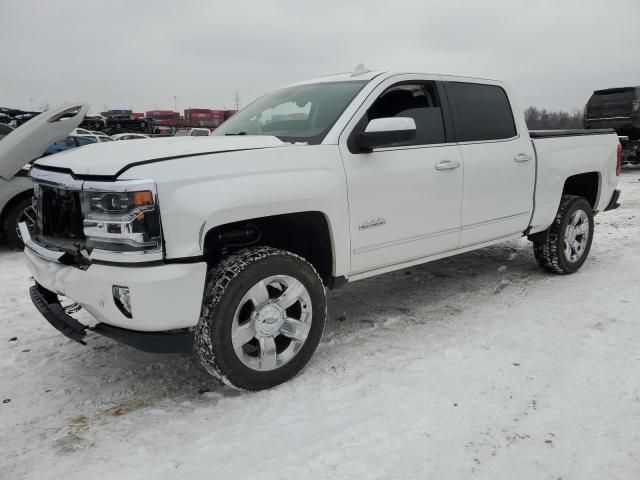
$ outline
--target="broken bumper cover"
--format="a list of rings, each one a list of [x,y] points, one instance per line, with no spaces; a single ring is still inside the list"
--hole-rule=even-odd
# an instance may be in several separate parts
[[[27,266],[35,281],[45,289],[58,295],[66,297],[79,305],[100,323],[133,331],[150,332],[161,332],[195,327],[199,320],[206,274],[206,263],[120,266],[92,264],[85,268],[68,265],[50,259],[34,251],[27,245],[24,252]],[[126,316],[114,300],[114,285],[129,288],[131,316]]]
[[[60,303],[57,295],[36,283],[30,290],[30,295],[33,303],[38,310],[51,325],[67,337],[81,344],[86,345],[84,340],[88,331],[92,331],[120,342],[142,351],[154,353],[190,353],[193,349],[193,334],[190,330],[184,329],[175,331],[153,332],[141,332],[99,323],[93,327],[86,326],[67,314]]]
[[[83,339],[86,335],[86,330],[88,327],[82,324],[66,313],[63,307],[62,307],[56,294],[47,290],[36,283],[35,285],[30,288],[30,294],[32,302],[37,309],[51,325],[67,337],[81,344],[86,345]]]

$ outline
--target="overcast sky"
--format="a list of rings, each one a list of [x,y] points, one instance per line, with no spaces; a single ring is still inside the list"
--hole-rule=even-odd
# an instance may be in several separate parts
[[[364,62],[368,68],[459,74],[503,79],[511,84],[523,108],[529,105],[568,110],[583,106],[593,89],[640,84],[640,0],[479,0],[475,1],[325,0],[310,2],[301,0],[221,1],[154,0],[150,1],[0,0],[0,106],[26,108],[69,101],[87,101],[95,113],[106,108],[131,108],[137,112],[155,108],[172,108],[176,95],[178,107],[232,108],[237,89],[242,106],[265,91],[306,78],[351,70],[357,63]]]

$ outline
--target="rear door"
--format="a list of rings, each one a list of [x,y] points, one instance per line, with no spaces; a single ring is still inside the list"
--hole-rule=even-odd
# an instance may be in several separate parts
[[[464,179],[461,215],[462,227],[460,238],[460,248],[506,237],[523,231],[528,227],[533,208],[533,196],[535,180],[535,161],[533,148],[523,119],[518,124],[514,120],[514,111],[520,112],[517,108],[512,108],[509,96],[501,85],[480,81],[467,82],[447,81],[445,86],[452,110],[455,134],[464,163]]]
[[[68,105],[39,114],[11,132],[0,141],[0,177],[9,180],[14,176],[27,164],[33,160],[39,158],[51,144],[65,137],[81,123],[89,107],[85,105],[68,106]]]
[[[351,274],[357,274],[414,260],[455,249],[459,238],[463,171],[459,148],[452,140],[451,124],[444,93],[436,78],[416,75],[399,75],[384,80],[371,94],[350,122],[340,138],[340,151],[343,159],[347,180],[350,221],[351,251]],[[373,118],[412,117],[417,125],[416,140],[410,145],[378,148],[369,153],[358,153],[349,142]]]

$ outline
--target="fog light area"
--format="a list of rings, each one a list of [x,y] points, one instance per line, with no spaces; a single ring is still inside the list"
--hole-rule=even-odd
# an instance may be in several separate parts
[[[119,310],[128,318],[132,318],[132,313],[130,299],[130,289],[125,286],[120,286],[114,285],[112,289],[114,301]]]

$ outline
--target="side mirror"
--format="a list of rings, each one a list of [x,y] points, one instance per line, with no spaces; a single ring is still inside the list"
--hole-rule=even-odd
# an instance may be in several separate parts
[[[359,149],[364,152],[371,152],[374,148],[399,145],[414,141],[416,137],[416,125],[414,119],[409,117],[391,117],[374,119],[369,122],[364,132],[356,134],[356,143]]]

